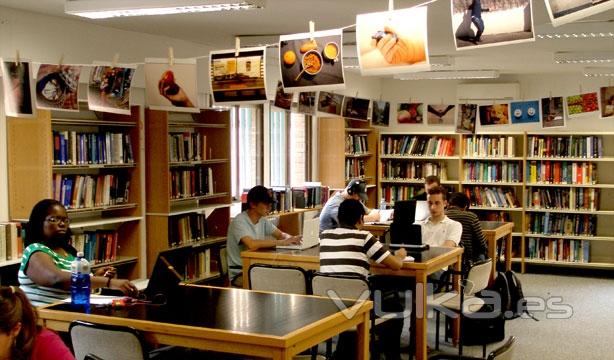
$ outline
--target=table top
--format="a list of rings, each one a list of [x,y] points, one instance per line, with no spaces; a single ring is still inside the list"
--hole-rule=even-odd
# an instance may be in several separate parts
[[[105,316],[125,318],[176,325],[190,326],[236,332],[274,336],[285,336],[339,312],[339,308],[331,299],[308,296],[258,292],[239,289],[189,285],[180,287],[176,295],[169,298],[165,305],[153,305],[139,304],[118,308],[108,306],[92,307],[91,314]],[[50,305],[42,310],[57,310],[76,313],[80,311],[72,309],[69,303]],[[350,307],[355,304],[350,301],[344,301],[345,306]]]

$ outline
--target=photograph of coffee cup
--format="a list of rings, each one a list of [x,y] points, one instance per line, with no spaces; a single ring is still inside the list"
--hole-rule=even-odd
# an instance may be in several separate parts
[[[339,52],[339,48],[336,42],[330,42],[326,44],[324,48],[323,53],[324,58],[328,60],[333,62],[337,60],[338,58]]]

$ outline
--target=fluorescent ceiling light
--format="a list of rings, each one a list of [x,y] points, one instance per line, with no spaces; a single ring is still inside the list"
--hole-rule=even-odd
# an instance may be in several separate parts
[[[499,72],[495,70],[458,70],[456,71],[430,71],[395,75],[394,78],[398,80],[445,80],[468,79],[493,79],[499,77]]]
[[[117,17],[155,15],[165,15],[186,13],[257,9],[264,8],[264,0],[107,0],[103,1],[91,0],[67,0],[65,3],[65,13],[93,19],[103,19]]]
[[[584,69],[584,76],[589,77],[614,77],[614,68],[612,67],[589,67]]]
[[[558,52],[554,54],[554,61],[558,64],[566,64],[589,63],[607,63],[614,62],[614,51],[594,51],[590,52]]]
[[[614,37],[614,32],[583,32],[579,33],[560,33],[540,34],[536,34],[537,38],[547,40],[554,40],[577,39],[597,39],[610,38]]]

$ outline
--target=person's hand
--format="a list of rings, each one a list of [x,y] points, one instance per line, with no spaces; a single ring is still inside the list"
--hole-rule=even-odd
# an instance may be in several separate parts
[[[96,276],[102,276],[110,278],[114,278],[116,276],[117,270],[112,266],[107,266],[97,270],[95,273]]]
[[[278,241],[277,245],[281,246],[294,245],[300,244],[302,241],[302,236],[298,235],[296,236],[292,236],[284,239],[278,240]]]
[[[403,248],[397,249],[394,253],[395,256],[401,259],[404,259],[407,255],[407,253],[405,249]]]
[[[129,280],[125,279],[112,279],[110,282],[110,288],[115,289],[122,291],[125,295],[129,296],[134,297],[138,295],[138,290],[134,284],[132,284]]]
[[[158,87],[160,95],[164,97],[170,101],[174,106],[181,107],[195,107],[185,92],[180,86],[173,82],[169,82],[164,76],[159,80]]]
[[[391,64],[413,64],[425,60],[426,56],[423,43],[420,39],[416,40],[405,38],[399,38],[396,32],[391,27],[385,26],[384,30],[385,34],[382,38],[373,41],[387,62]]]

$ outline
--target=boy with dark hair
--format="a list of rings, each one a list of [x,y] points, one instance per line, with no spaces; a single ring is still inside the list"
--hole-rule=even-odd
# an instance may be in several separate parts
[[[467,211],[471,202],[464,193],[456,192],[451,195],[448,203],[448,207],[446,211],[446,216],[451,219],[459,222],[462,226],[462,232],[460,244],[464,247],[463,260],[463,268],[468,268],[472,263],[485,259],[487,252],[487,244],[486,239],[482,231],[477,215],[472,212]]]
[[[418,223],[422,226],[422,239],[424,244],[428,244],[432,246],[441,246],[456,247],[460,242],[462,231],[462,225],[458,222],[451,219],[446,216],[444,210],[447,205],[447,190],[441,186],[434,186],[428,190],[427,200],[430,214],[428,218]]]
[[[425,176],[424,191],[413,197],[413,200],[417,200],[426,201],[428,192],[431,188],[438,186],[441,186],[440,178],[438,176],[434,175]]]

